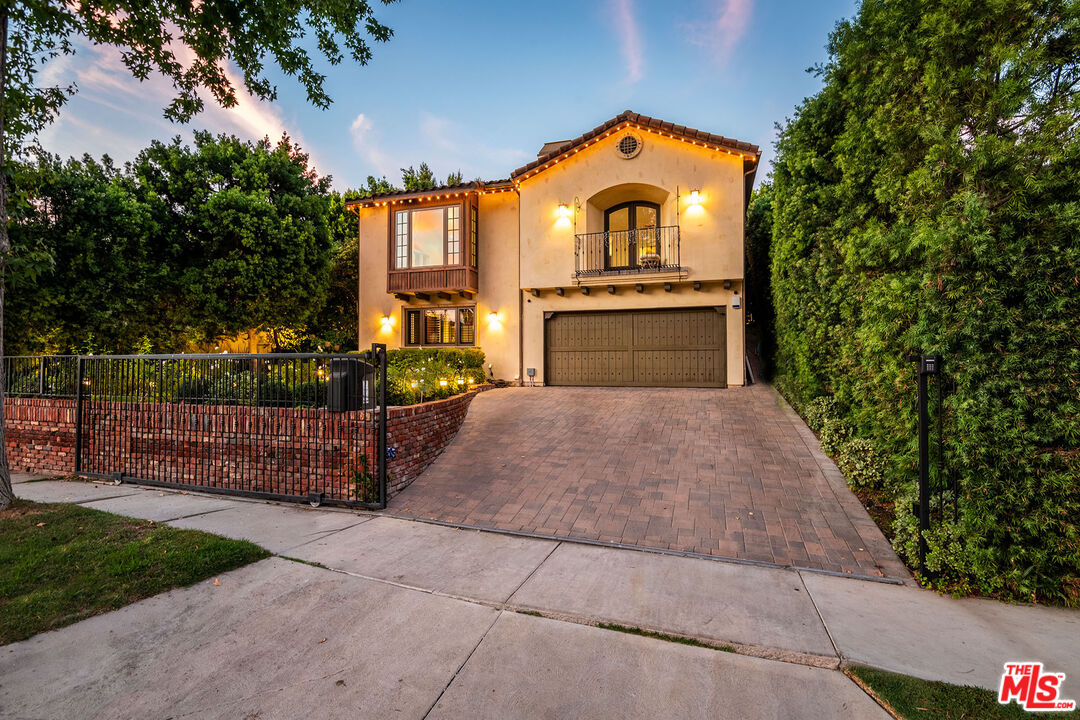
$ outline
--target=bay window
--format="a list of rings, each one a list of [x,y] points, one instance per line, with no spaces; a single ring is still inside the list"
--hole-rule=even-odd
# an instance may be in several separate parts
[[[460,204],[446,206],[399,210],[395,212],[394,225],[395,251],[395,269],[402,269],[462,265],[462,228]]]

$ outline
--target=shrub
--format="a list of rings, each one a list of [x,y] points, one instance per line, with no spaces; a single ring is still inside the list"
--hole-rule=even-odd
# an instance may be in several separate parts
[[[841,419],[830,419],[825,422],[819,434],[819,438],[821,446],[824,452],[831,456],[836,455],[840,449],[848,440],[851,433],[849,427]]]
[[[1076,330],[1080,307],[1080,135],[1074,132],[1079,98],[1076,53],[1054,50],[1062,38],[1075,39],[1080,6],[1067,0],[1022,4],[928,0],[918,3],[863,2],[852,19],[839,23],[829,40],[829,59],[820,69],[822,90],[802,103],[780,134],[773,174],[772,289],[776,313],[777,373],[797,406],[827,392],[837,398],[838,414],[858,437],[872,437],[888,462],[886,487],[896,488],[897,538],[910,537],[916,526],[907,506],[917,470],[916,372],[906,355],[940,353],[944,373],[933,381],[934,396],[947,389],[943,406],[932,411],[944,421],[944,466],[958,485],[959,515],[934,521],[932,563],[972,586],[1016,599],[1080,604],[1080,350]],[[839,426],[827,421],[821,430],[822,446],[835,446]],[[898,540],[894,546],[913,563],[912,544]]]
[[[836,417],[836,403],[834,398],[827,396],[821,396],[812,400],[805,406],[804,414],[807,425],[816,433],[820,433],[827,421]]]
[[[485,377],[483,368],[484,354],[480,349],[437,348],[404,348],[387,351],[387,401],[389,405],[406,405],[442,399],[467,391],[473,385],[484,382]]]
[[[886,466],[884,459],[869,439],[855,438],[848,441],[842,445],[838,454],[837,461],[839,467],[850,484],[856,487],[865,487],[879,489],[884,485]]]

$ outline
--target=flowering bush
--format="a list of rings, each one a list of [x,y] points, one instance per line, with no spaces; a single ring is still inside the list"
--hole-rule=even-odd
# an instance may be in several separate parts
[[[485,380],[483,365],[484,353],[477,349],[421,349],[405,348],[387,351],[387,401],[389,405],[406,405],[446,398],[466,391]]]

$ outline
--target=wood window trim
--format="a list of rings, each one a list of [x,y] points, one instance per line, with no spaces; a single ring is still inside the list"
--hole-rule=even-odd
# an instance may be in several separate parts
[[[656,212],[657,222],[657,227],[662,227],[661,216],[661,206],[657,203],[651,201],[637,200],[633,200],[620,203],[604,210],[604,231],[609,233],[609,220],[610,214],[623,208],[630,208],[636,206],[645,206],[653,208]],[[635,226],[628,229],[636,229],[636,214],[632,212],[628,214],[631,224]]]
[[[468,268],[477,269],[477,264],[473,264],[471,256],[472,252],[471,239],[466,232],[472,228],[468,223],[471,208],[477,208],[477,225],[479,229],[478,199],[475,194],[469,194],[458,200],[449,202],[444,198],[423,199],[397,205],[387,205],[387,272],[399,272],[437,270],[444,270],[450,268]],[[408,230],[407,257],[409,267],[396,268],[396,218],[397,212],[458,206],[460,210],[459,221],[459,231],[461,246],[461,263],[412,267],[412,224],[411,211],[408,221]],[[447,223],[444,219],[443,246],[445,259],[448,255],[447,250]]]
[[[604,210],[604,227],[605,239],[610,232],[610,218],[611,214],[625,208],[628,210],[628,226],[627,231],[615,231],[619,232],[633,232],[637,230],[636,224],[637,216],[636,207],[648,207],[654,210],[656,214],[656,228],[662,227],[661,206],[655,202],[643,200],[631,200],[619,203]],[[605,269],[616,269],[637,267],[637,256],[628,256],[629,265],[623,266],[610,266],[610,250],[605,253],[604,259]]]
[[[476,304],[456,304],[454,305],[442,305],[422,307],[401,307],[402,347],[413,348],[472,348],[477,347],[478,323],[477,308]],[[470,344],[460,342],[461,333],[460,316],[458,316],[458,325],[456,338],[459,342],[451,343],[428,343],[424,342],[410,343],[409,338],[408,313],[413,312],[422,313],[429,310],[443,311],[452,310],[458,311],[465,310],[471,310],[473,314],[473,340]],[[422,337],[423,333],[422,326],[418,326],[418,332]]]

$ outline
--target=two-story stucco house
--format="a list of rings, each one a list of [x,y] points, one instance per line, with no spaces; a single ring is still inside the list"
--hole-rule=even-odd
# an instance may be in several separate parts
[[[734,386],[744,385],[743,267],[744,215],[760,156],[758,146],[627,112],[574,139],[544,144],[536,160],[512,172],[509,179],[395,193],[351,201],[360,229],[359,346],[381,341],[391,347],[476,346],[484,350],[494,378],[539,385]]]

